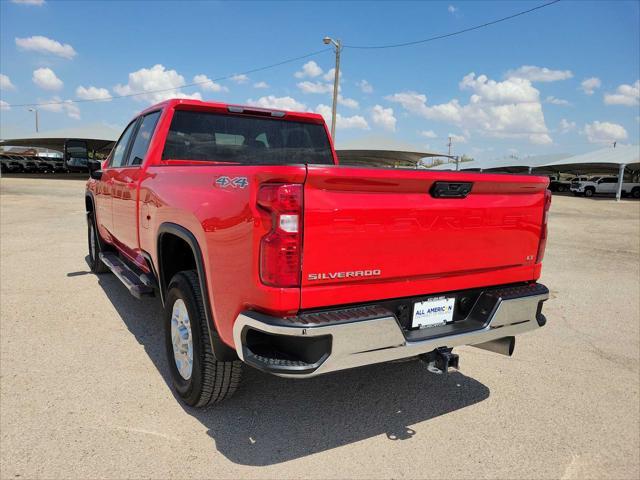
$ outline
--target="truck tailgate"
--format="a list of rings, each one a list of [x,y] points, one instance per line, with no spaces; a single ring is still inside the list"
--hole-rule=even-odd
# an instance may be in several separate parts
[[[434,293],[532,280],[539,275],[540,268],[535,263],[540,238],[547,178],[534,176],[407,170],[392,170],[309,166],[304,189],[304,215],[301,308],[311,308]],[[437,198],[429,194],[434,182],[471,182],[471,191],[465,198]]]

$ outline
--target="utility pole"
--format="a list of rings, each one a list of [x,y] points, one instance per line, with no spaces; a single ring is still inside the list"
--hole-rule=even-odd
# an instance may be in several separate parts
[[[323,37],[323,43],[327,45],[329,44],[333,44],[335,51],[335,64],[334,81],[333,94],[332,113],[331,134],[332,140],[335,146],[336,111],[337,109],[337,103],[339,87],[340,54],[341,53],[342,45],[340,40],[335,40],[329,37]]]
[[[29,111],[35,113],[35,130],[37,134],[39,131],[39,124],[38,113],[38,109],[36,108],[29,108]]]
[[[452,142],[452,138],[450,135],[448,138],[448,153],[449,157],[451,154]]]

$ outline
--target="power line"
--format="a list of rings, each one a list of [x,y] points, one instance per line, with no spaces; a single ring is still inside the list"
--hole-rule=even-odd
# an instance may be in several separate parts
[[[74,103],[82,103],[99,102],[116,99],[127,98],[156,93],[168,92],[221,81],[228,80],[238,75],[246,75],[266,70],[324,53],[331,50],[330,48],[320,50],[302,55],[264,66],[259,67],[233,74],[223,76],[200,82],[194,82],[177,87],[173,87],[162,89],[148,90],[121,95],[116,95],[105,98],[99,98],[79,99],[38,103],[9,104],[4,107],[35,107],[53,105],[60,105]],[[562,0],[554,0],[545,4],[505,17],[461,30],[420,40],[395,44],[372,46],[344,45],[342,48],[361,49],[380,49],[397,48],[416,45],[425,43],[458,35],[483,28],[515,18],[535,11],[560,2]]]
[[[231,79],[239,75],[246,75],[255,73],[297,61],[331,51],[330,47],[320,50],[271,64],[232,74],[219,77],[205,81],[191,83],[182,85],[178,87],[142,91],[129,94],[110,96],[106,98],[94,98],[69,100],[40,103],[8,104],[7,107],[35,107],[51,105],[60,105],[72,103],[78,103],[101,102],[114,99],[125,98],[157,93],[172,91],[221,81]]]
[[[474,26],[454,32],[443,34],[425,39],[407,42],[395,44],[372,46],[350,45],[344,45],[343,48],[358,49],[383,49],[396,48],[416,45],[425,43],[458,35],[483,28],[515,18],[555,4],[562,0],[554,0],[552,1],[524,11],[479,25]]]

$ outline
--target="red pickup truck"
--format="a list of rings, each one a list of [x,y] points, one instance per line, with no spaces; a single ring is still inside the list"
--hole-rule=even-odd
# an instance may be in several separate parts
[[[551,198],[546,177],[416,170],[341,167],[321,115],[185,100],[170,100],[143,111],[127,126],[105,163],[91,162],[85,197],[88,226],[89,262],[93,272],[112,271],[135,297],[158,294],[164,305],[167,356],[175,389],[188,405],[204,406],[230,396],[239,384],[242,363],[276,375],[301,378],[369,364],[416,357],[425,361],[430,372],[445,373],[459,362],[451,348],[468,344],[511,356],[516,335],[545,325],[542,304],[548,297],[548,289],[538,283],[547,235],[547,215]]]

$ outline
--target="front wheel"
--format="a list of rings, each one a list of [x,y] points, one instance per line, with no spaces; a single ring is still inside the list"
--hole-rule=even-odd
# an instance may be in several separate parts
[[[178,272],[170,281],[165,306],[165,334],[167,357],[174,388],[180,397],[190,406],[203,407],[230,397],[236,390],[241,378],[241,362],[236,360],[223,362],[216,360],[212,350],[202,296],[197,273],[193,270]],[[218,335],[213,330],[211,335]]]
[[[594,194],[595,193],[593,189],[591,188],[587,188],[589,189],[585,189],[584,195],[586,196],[584,197],[592,197]]]

